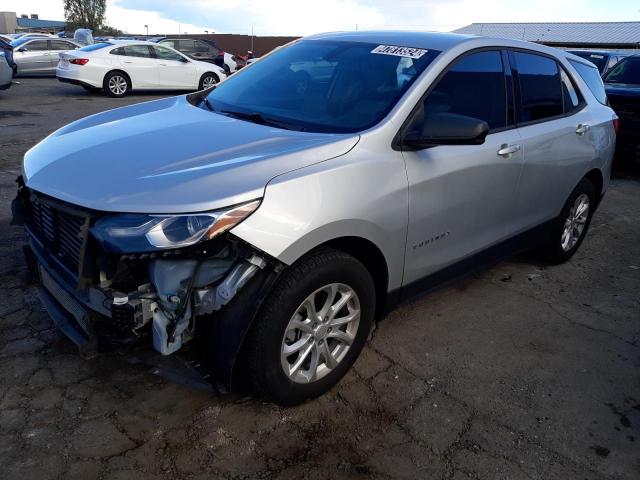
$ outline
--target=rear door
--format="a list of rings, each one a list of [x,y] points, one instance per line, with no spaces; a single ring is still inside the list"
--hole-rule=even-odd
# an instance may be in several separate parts
[[[423,100],[424,116],[447,112],[483,120],[489,124],[490,131],[482,145],[441,145],[414,151],[403,151],[409,182],[409,222],[405,264],[405,284],[413,282],[500,241],[509,235],[522,159],[519,136],[513,120],[513,97],[506,55],[498,48],[469,53],[453,62]],[[402,74],[410,65],[401,65],[398,81],[402,81]]]
[[[574,187],[586,172],[585,167],[596,157],[595,138],[591,130],[592,117],[584,101],[570,76],[557,60],[550,56],[535,52],[522,50],[510,51],[511,64],[514,72],[514,83],[516,91],[516,114],[524,155],[524,164],[516,204],[516,214],[514,218],[514,226],[517,231],[523,231],[556,217]]]
[[[21,73],[41,73],[46,72],[51,69],[51,64],[49,46],[49,41],[45,39],[38,39],[27,42],[19,47],[14,54],[14,60],[18,65],[18,71]]]
[[[156,57],[156,62],[158,65],[158,84],[159,88],[174,88],[193,89],[197,88],[198,79],[196,79],[196,69],[193,63],[178,53],[160,45],[152,47]]]
[[[52,72],[57,66],[60,58],[59,54],[66,51],[70,51],[74,50],[78,48],[76,45],[64,40],[51,40],[50,49],[50,60]]]

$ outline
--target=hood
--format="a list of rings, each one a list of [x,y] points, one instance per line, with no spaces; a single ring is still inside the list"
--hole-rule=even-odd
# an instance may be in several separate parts
[[[231,118],[193,106],[184,95],[120,108],[81,119],[58,130],[27,152],[24,159],[23,174],[26,185],[34,190],[73,204],[100,211],[140,213],[185,213],[218,209],[263,196],[265,186],[275,176],[344,154],[354,147],[360,137],[356,134],[331,134],[290,131]]]
[[[640,97],[640,84],[629,84],[609,83],[605,83],[605,89],[608,95],[631,96]]]

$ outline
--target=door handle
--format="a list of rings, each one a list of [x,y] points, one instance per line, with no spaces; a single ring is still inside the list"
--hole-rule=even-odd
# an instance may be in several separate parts
[[[130,64],[134,63],[131,61],[123,61],[123,63]]]
[[[500,156],[507,157],[512,154],[518,152],[521,148],[522,147],[518,144],[510,145],[506,144],[502,144],[500,148],[497,153]]]
[[[588,124],[579,124],[576,129],[575,133],[579,135],[584,135],[588,130],[589,132],[590,127]]]

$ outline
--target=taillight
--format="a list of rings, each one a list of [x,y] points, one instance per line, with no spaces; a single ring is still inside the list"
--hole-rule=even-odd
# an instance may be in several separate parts
[[[615,133],[618,134],[620,129],[620,121],[618,117],[616,116],[615,115],[612,119],[612,122]]]
[[[79,65],[84,65],[88,63],[89,61],[89,59],[81,58],[77,59],[72,59],[68,61],[72,64]]]

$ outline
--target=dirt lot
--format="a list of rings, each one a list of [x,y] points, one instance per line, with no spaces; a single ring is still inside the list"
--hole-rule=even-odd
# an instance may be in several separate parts
[[[0,463],[4,479],[239,478],[327,478],[638,479],[640,470],[640,181],[630,175],[615,178],[580,252],[567,265],[545,268],[528,258],[517,258],[397,310],[381,323],[354,370],[329,395],[296,408],[282,409],[248,398],[216,397],[165,381],[119,355],[108,355],[89,361],[79,359],[70,343],[55,330],[26,280],[20,250],[21,230],[8,226],[15,179],[24,151],[55,129],[76,118],[121,105],[158,98],[149,94],[116,100],[59,83],[54,79],[21,79],[22,84],[0,94],[0,293]]]

